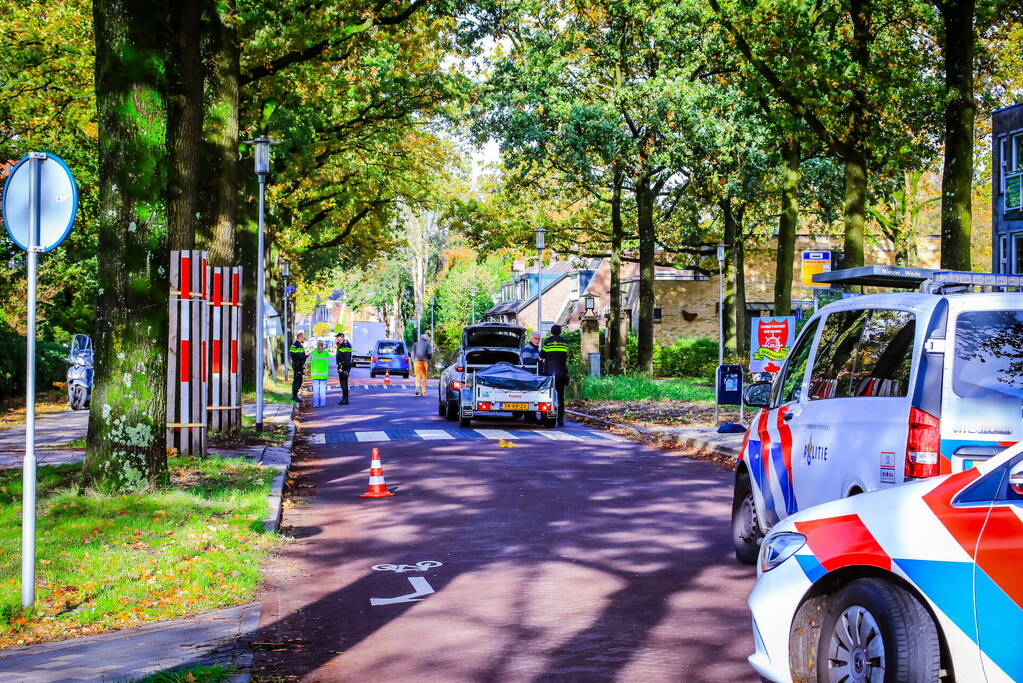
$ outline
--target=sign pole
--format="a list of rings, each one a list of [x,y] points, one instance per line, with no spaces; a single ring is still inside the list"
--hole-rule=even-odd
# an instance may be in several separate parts
[[[257,336],[256,361],[256,402],[255,429],[257,433],[262,433],[263,429],[264,401],[264,380],[265,324],[263,299],[264,295],[264,222],[266,174],[259,173],[259,189],[257,255],[257,289],[256,316],[257,320],[256,331]]]
[[[35,593],[36,496],[35,411],[35,383],[36,360],[35,356],[37,291],[37,267],[39,248],[40,214],[40,173],[45,154],[34,152],[29,155],[30,174],[29,191],[29,235],[27,257],[28,312],[26,343],[26,444],[23,465],[22,583],[21,600],[22,607],[30,608],[34,605]]]

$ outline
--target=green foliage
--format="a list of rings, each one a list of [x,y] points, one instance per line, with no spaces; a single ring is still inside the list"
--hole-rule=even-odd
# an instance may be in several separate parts
[[[436,344],[439,348],[449,349],[456,348],[461,342],[462,330],[474,318],[478,321],[482,320],[482,315],[494,305],[494,298],[499,291],[501,284],[511,277],[510,264],[498,254],[477,261],[476,255],[462,248],[449,254],[449,265],[438,281],[436,292],[437,299]]]
[[[161,672],[149,675],[142,679],[139,683],[220,683],[230,680],[238,671],[233,667],[227,667],[220,665],[192,667],[185,669],[176,669],[172,671]]]
[[[646,400],[662,400],[695,401],[710,403],[714,401],[714,387],[704,387],[687,380],[673,380],[659,381],[640,376],[626,376],[583,377],[576,392],[580,399],[598,401],[620,401],[624,402]]]
[[[26,339],[0,321],[0,399],[23,395],[26,388]],[[67,352],[63,345],[55,342],[37,339],[36,344],[36,391],[44,391],[52,389],[54,382],[65,381],[67,368],[66,359]]]
[[[694,338],[692,339],[682,339],[669,346],[656,346],[654,359],[656,372],[659,377],[692,377],[707,379],[713,378],[718,360],[718,342],[707,338]]]

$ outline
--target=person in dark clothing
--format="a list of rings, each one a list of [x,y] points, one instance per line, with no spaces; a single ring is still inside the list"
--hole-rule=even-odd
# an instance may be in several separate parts
[[[338,405],[347,405],[349,402],[349,386],[348,381],[352,366],[352,348],[351,343],[346,340],[344,333],[338,333],[335,338],[336,344],[336,361],[340,385],[342,393],[342,398]]]
[[[304,345],[304,332],[299,332],[296,336],[289,350],[289,356],[292,367],[293,374],[292,391],[292,398],[294,402],[298,403],[300,399],[299,394],[303,382],[305,365],[308,358]]]
[[[538,366],[539,361],[541,336],[539,332],[534,331],[531,336],[529,341],[521,350],[520,355],[522,364],[528,368]]]
[[[556,324],[551,327],[551,333],[543,342],[540,352],[540,362],[544,375],[553,376],[558,403],[558,426],[564,426],[565,400],[564,402],[565,390],[569,379],[568,366],[568,344],[560,335],[562,327]]]

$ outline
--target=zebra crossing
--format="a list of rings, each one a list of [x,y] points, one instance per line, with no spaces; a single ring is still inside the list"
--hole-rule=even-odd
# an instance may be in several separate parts
[[[573,428],[563,429],[511,429],[507,430],[487,428],[473,429],[452,428],[434,429],[397,428],[397,429],[312,433],[308,435],[308,443],[318,445],[345,443],[375,443],[391,441],[494,441],[498,440],[513,441],[519,440],[542,441],[573,441],[622,442],[627,440],[611,433],[593,430]]]

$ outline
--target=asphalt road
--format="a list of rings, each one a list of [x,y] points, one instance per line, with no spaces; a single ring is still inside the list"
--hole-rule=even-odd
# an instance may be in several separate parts
[[[437,415],[436,393],[416,398],[404,380],[389,389],[352,389],[352,405],[339,407],[334,386],[326,408],[303,407],[293,477],[297,490],[309,500],[285,511],[282,532],[295,538],[271,564],[260,596],[264,612],[256,641],[255,679],[337,681],[378,679],[408,681],[757,681],[745,660],[753,647],[746,601],[755,573],[732,559],[729,536],[730,474],[712,465],[619,440],[571,422],[556,440],[536,429],[496,420],[463,431]],[[371,448],[378,447],[392,498],[365,499]],[[380,385],[380,378],[352,383]],[[515,446],[500,448],[501,437]]]

